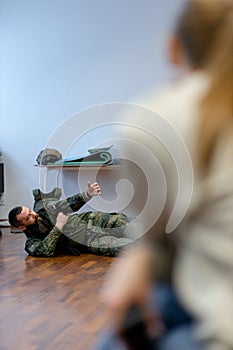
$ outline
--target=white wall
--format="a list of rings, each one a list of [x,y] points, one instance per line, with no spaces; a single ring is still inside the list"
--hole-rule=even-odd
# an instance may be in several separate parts
[[[5,184],[6,190],[0,204],[0,219],[6,219],[9,208],[19,204],[32,205],[31,189],[40,186],[39,170],[32,166],[40,150],[47,146],[53,135],[60,125],[69,121],[69,117],[79,111],[95,105],[112,102],[133,102],[136,96],[168,79],[173,73],[165,57],[165,40],[180,6],[185,0],[98,0],[42,0],[38,1],[24,0],[2,0],[0,13],[0,146],[4,152],[5,170]],[[97,143],[93,137],[80,149],[81,153]],[[76,132],[79,138],[79,129],[85,129],[85,119],[80,118]],[[109,114],[109,121],[114,120],[114,116]],[[63,136],[69,139],[69,134]]]

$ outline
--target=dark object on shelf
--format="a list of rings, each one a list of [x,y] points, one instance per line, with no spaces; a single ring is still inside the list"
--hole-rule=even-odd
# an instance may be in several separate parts
[[[66,158],[55,162],[55,165],[65,165],[74,164],[83,166],[86,165],[95,165],[93,166],[100,165],[106,165],[112,162],[112,154],[106,151],[99,151],[94,153],[93,153],[86,156],[78,157]]]
[[[114,146],[112,144],[111,146],[99,148],[94,148],[88,149],[88,153],[91,154],[93,154],[99,152],[108,152],[110,149],[111,148]]]

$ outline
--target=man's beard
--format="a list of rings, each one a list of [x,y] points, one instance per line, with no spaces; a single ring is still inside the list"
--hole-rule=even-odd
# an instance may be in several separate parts
[[[37,225],[43,220],[39,215],[38,213],[35,217],[35,224]]]
[[[27,226],[26,232],[25,232],[27,237],[29,238],[33,237],[40,238],[45,238],[49,233],[53,227],[54,225],[44,216],[40,214],[38,214],[35,218],[35,224]]]
[[[49,232],[52,228],[53,226],[49,220],[47,218],[40,215],[39,214],[36,218],[36,224],[38,225],[39,229],[42,233],[49,233]]]

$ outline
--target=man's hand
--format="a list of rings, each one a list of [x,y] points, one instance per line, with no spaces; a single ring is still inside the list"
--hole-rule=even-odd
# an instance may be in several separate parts
[[[101,195],[101,189],[98,183],[96,182],[92,184],[91,185],[90,181],[88,181],[88,188],[87,192],[89,196],[89,197],[98,196],[96,195]]]
[[[69,217],[63,213],[61,212],[60,212],[57,217],[56,224],[56,226],[61,232],[63,228],[67,222]]]

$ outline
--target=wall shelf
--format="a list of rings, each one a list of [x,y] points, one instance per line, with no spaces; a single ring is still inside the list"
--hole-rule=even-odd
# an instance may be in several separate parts
[[[47,165],[35,165],[35,167],[42,168],[49,170],[54,170],[52,169],[59,170],[94,170],[96,171],[97,169],[102,171],[102,170],[106,171],[118,169],[122,165],[99,165],[95,166],[91,165],[84,165],[68,164],[56,165],[51,164]]]

